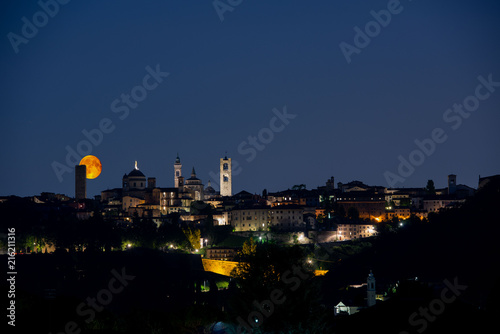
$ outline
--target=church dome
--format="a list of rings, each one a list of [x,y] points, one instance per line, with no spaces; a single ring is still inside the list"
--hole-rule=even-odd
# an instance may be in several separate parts
[[[200,181],[201,183],[201,180],[196,177],[196,173],[194,167],[193,167],[191,175],[192,176],[188,179],[186,180],[188,181],[197,181],[195,182]],[[194,182],[190,182],[192,183]]]
[[[145,177],[145,176],[140,170],[136,169],[132,170],[128,175],[130,177]]]
[[[144,177],[145,179],[145,175],[139,170],[137,163],[137,161],[135,161],[135,167],[128,175],[128,177]]]
[[[206,188],[204,190],[205,193],[211,195],[216,194],[216,193],[215,189],[211,186],[211,182],[212,181],[208,180],[208,184]]]

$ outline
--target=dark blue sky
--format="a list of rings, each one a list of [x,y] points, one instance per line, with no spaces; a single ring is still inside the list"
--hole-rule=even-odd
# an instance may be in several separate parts
[[[371,11],[379,12],[394,4],[393,0],[351,1],[254,1],[246,0],[223,14],[222,22],[211,1],[72,1],[60,7],[53,17],[37,14],[41,9],[37,1],[1,1],[1,56],[0,195],[33,195],[45,191],[74,195],[74,171],[64,173],[58,178],[53,168],[54,162],[66,165],[66,146],[76,149],[86,138],[81,131],[97,128],[102,120],[110,119],[113,131],[103,135],[101,142],[90,147],[103,164],[103,172],[97,179],[88,181],[87,192],[90,197],[105,189],[121,186],[121,177],[133,169],[135,159],[146,176],[156,176],[158,186],[173,186],[173,163],[179,151],[185,176],[195,166],[198,176],[206,185],[210,172],[218,173],[219,159],[226,151],[241,167],[233,182],[233,191],[278,191],[300,183],[312,188],[321,185],[332,175],[338,183],[360,180],[368,184],[388,186],[387,171],[401,177],[395,186],[413,187],[425,186],[427,179],[433,179],[437,187],[444,187],[448,173],[458,174],[458,182],[477,187],[477,177],[500,173],[500,87],[479,88],[482,100],[474,98],[480,75],[487,81],[500,82],[500,5],[498,1],[402,0],[386,26],[370,32],[373,36],[367,46],[361,44],[348,63],[339,46],[342,41],[355,47],[355,27],[376,29]],[[415,140],[425,140],[438,127],[445,142],[435,143],[432,154],[415,153]],[[145,81],[152,90],[141,89],[148,67],[170,73],[158,83],[151,77]],[[121,96],[132,92],[142,99],[125,116]],[[459,124],[457,113],[445,112],[466,100],[472,110]],[[24,33],[32,36],[20,42],[13,34],[23,39],[23,16],[33,23],[33,15],[40,26],[36,35],[25,26]],[[398,172],[399,156],[415,162],[414,170],[404,175]],[[285,105],[288,114],[297,115],[285,125],[273,119],[275,109],[282,113]],[[259,139],[259,132],[264,144],[260,140],[254,157],[248,137]]]

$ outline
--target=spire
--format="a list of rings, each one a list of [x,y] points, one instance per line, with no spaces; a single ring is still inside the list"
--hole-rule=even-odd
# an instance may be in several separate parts
[[[177,157],[176,158],[175,163],[179,164],[180,162],[179,153],[177,153]]]
[[[194,166],[193,166],[192,170],[191,177],[196,177],[196,174]]]

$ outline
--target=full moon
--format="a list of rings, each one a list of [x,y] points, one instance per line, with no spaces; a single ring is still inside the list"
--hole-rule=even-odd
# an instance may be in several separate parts
[[[102,170],[102,166],[100,160],[96,157],[92,155],[87,155],[80,161],[80,165],[86,165],[86,178],[89,179],[93,179],[97,178],[100,174]]]

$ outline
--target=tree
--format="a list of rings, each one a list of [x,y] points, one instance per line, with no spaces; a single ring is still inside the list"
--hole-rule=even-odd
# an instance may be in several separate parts
[[[429,180],[428,179],[427,184],[425,189],[428,195],[434,195],[436,194],[434,182],[433,180]]]
[[[158,243],[161,248],[169,244],[174,244],[178,245],[183,243],[186,239],[186,237],[182,230],[178,226],[178,224],[171,222],[163,222],[158,229]]]
[[[202,201],[192,201],[190,205],[190,213],[196,215],[203,215],[207,214],[212,211],[213,207],[212,208],[211,204],[208,204]]]
[[[157,226],[151,219],[140,219],[134,223],[129,231],[129,239],[132,240],[135,246],[149,248],[158,248],[160,241]]]
[[[403,207],[410,207],[411,205],[411,199],[409,198],[401,198],[399,202],[400,205],[398,206]]]
[[[349,207],[347,214],[348,218],[351,220],[358,220],[359,218],[359,211],[354,207]]]
[[[201,233],[199,229],[195,229],[193,230],[189,227],[185,228],[187,229],[183,229],[183,231],[192,249],[196,250],[200,248],[200,245]]]
[[[346,217],[346,213],[345,209],[343,205],[336,204],[335,207],[334,215],[339,218],[341,218],[341,219]]]

